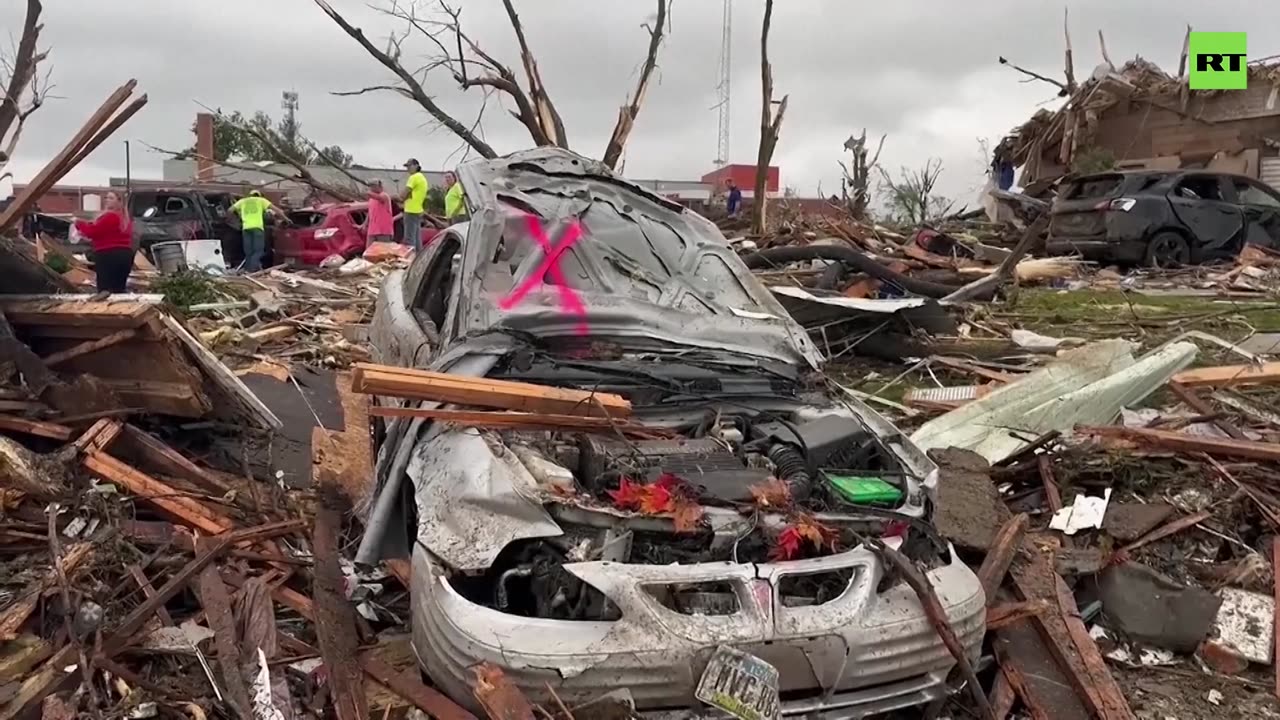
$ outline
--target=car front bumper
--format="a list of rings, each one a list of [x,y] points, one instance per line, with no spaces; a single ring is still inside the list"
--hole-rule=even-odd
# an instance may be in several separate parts
[[[754,654],[779,668],[784,717],[817,717],[844,720],[921,704],[947,694],[945,678],[955,662],[931,625],[913,591],[903,582],[877,593],[883,570],[877,558],[864,548],[813,560],[758,565],[725,563],[657,566],[598,562],[566,565],[567,569],[608,596],[622,612],[617,622],[564,621],[513,616],[468,601],[447,582],[441,565],[419,543],[414,550],[412,587],[413,643],[420,663],[431,679],[456,700],[473,708],[470,667],[491,662],[532,699],[550,701],[548,686],[569,705],[588,702],[619,688],[628,688],[638,708],[656,720],[721,717],[694,699],[695,687],[713,651],[723,643]],[[985,627],[985,598],[978,578],[952,554],[952,562],[927,574],[959,638],[975,660],[979,654]],[[691,616],[668,609],[642,588],[648,584],[724,581],[734,586],[741,610],[729,616]],[[842,596],[816,607],[782,607],[777,586],[785,575],[830,571],[838,568],[853,569],[853,578]]]

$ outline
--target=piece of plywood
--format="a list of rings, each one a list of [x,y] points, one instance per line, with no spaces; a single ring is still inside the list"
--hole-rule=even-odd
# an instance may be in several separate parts
[[[528,412],[592,416],[627,417],[632,413],[631,403],[619,395],[553,387],[519,382],[461,376],[422,370],[361,363],[355,366],[353,374],[353,390],[368,394]]]
[[[110,299],[100,301],[62,300],[57,296],[48,296],[38,299],[7,299],[0,295],[0,309],[13,325],[68,326],[94,328],[104,335],[116,330],[137,328],[146,322],[157,311],[155,306],[142,301],[114,301]]]

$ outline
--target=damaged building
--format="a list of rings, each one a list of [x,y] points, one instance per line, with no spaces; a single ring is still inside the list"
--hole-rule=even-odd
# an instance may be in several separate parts
[[[1248,89],[1230,91],[1189,91],[1184,73],[1173,76],[1139,56],[1117,68],[1105,63],[1070,93],[1067,102],[1056,111],[1041,110],[1013,132],[1003,145],[1008,151],[1013,165],[1020,167],[1019,184],[1032,192],[1064,175],[1110,169],[1157,169],[1204,168],[1236,173],[1280,187],[1280,62],[1249,64]]]

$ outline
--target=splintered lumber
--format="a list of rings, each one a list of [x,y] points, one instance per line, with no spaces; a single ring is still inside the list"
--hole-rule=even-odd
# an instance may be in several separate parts
[[[1029,525],[1029,516],[1023,513],[1010,518],[998,532],[979,570],[978,575],[986,596],[988,609],[994,607],[998,590],[1004,579],[1014,558],[1022,544],[1023,538]]]
[[[1162,527],[1154,530],[1122,548],[1118,552],[1127,553],[1159,540],[1173,535],[1214,517],[1214,513],[1210,511],[1203,511],[1199,513],[1174,520]]]
[[[339,508],[337,485],[321,486],[321,500],[316,512],[313,540],[315,562],[313,591],[317,636],[331,689],[330,693],[338,720],[368,720],[368,711],[362,677],[353,664],[358,648],[358,636],[352,605],[345,599],[345,582],[339,563],[339,538],[342,514]]]
[[[1256,441],[1196,436],[1173,431],[1115,426],[1082,426],[1075,429],[1081,433],[1122,440],[1136,445],[1188,453],[1202,453],[1212,456],[1234,457],[1266,461],[1280,461],[1280,444]]]
[[[360,363],[354,367],[352,389],[359,393],[537,413],[608,417],[629,417],[632,411],[630,402],[623,397],[613,394],[559,388],[527,383],[447,374],[430,371]]]
[[[1050,652],[1079,698],[1099,720],[1134,720],[1134,716],[1079,615],[1078,609],[1064,582],[1054,570],[1048,559],[1038,553],[1026,553],[1012,566],[1011,573],[1017,593],[1023,601],[1046,601],[1050,607],[1049,611],[1033,617],[1032,621]],[[1016,626],[1011,626],[1005,630],[1013,630]]]
[[[143,501],[153,505],[174,519],[210,534],[218,534],[232,531],[234,526],[231,521],[202,503],[155,479],[102,451],[92,451],[84,457],[83,464],[91,472],[108,481],[123,487]]]
[[[6,415],[0,415],[0,430],[12,431],[62,441],[69,441],[72,435],[72,430],[65,426],[52,423],[37,421]]]
[[[65,326],[91,328],[110,332],[122,329],[137,329],[159,312],[155,305],[139,301],[86,300],[62,299],[58,296],[49,296],[33,299],[27,295],[13,300],[0,296],[0,308],[13,325]]]
[[[367,413],[371,416],[424,418],[477,428],[524,429],[543,429],[547,428],[581,430],[624,429],[641,427],[627,422],[604,417],[588,417],[572,415],[514,412],[493,412],[444,409],[379,407],[371,407]]]
[[[1174,375],[1170,381],[1187,387],[1224,387],[1255,384],[1264,384],[1280,382],[1280,362],[1269,362],[1256,365],[1241,365],[1200,368],[1182,371]]]
[[[223,682],[228,691],[228,700],[241,718],[253,718],[252,703],[248,687],[240,670],[242,661],[237,640],[238,635],[231,607],[231,598],[216,566],[210,564],[203,568],[198,575],[199,596],[210,629],[214,631],[214,641]],[[198,549],[207,549],[211,543],[202,540],[196,544]],[[155,595],[148,594],[148,600]],[[157,607],[157,613],[163,608]]]

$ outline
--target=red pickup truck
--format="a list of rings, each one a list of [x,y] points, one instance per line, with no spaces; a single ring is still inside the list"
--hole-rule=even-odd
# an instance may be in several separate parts
[[[339,255],[348,259],[361,255],[367,246],[368,202],[327,204],[287,212],[291,224],[283,227],[275,234],[274,251],[275,261],[299,265],[316,266],[331,255]],[[422,246],[426,246],[440,230],[423,226],[422,231]],[[395,224],[395,240],[400,241],[403,235],[402,224],[398,219]]]

